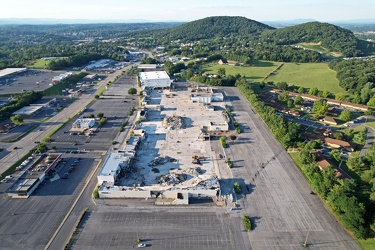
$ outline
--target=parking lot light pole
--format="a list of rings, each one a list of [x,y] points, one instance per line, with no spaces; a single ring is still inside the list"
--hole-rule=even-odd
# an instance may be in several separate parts
[[[15,152],[17,157],[17,161],[19,161],[19,157],[17,149],[14,149]]]

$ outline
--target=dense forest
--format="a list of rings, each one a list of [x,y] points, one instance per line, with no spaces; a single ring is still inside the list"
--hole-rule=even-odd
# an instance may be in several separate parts
[[[214,16],[216,17],[209,17],[184,24],[174,28],[168,29],[163,36],[164,37],[171,40],[194,41],[205,39],[211,39],[217,37],[231,37],[233,36],[248,37],[260,35],[263,31],[268,29],[273,30],[274,28],[265,24],[243,17]]]
[[[375,98],[375,88],[374,90],[375,82],[375,59],[371,60],[353,60],[340,60],[342,61],[335,60],[329,63],[329,67],[337,72],[337,77],[339,81],[340,86],[351,93],[360,96],[360,103],[367,104],[373,107],[372,103],[368,103],[371,99]]]
[[[357,40],[351,31],[339,27],[328,23],[312,22],[270,31],[263,32],[262,37],[263,42],[271,43],[281,45],[291,45],[303,42],[310,42],[319,43],[330,51],[333,52],[339,52],[347,57],[358,56],[362,53],[357,50]]]

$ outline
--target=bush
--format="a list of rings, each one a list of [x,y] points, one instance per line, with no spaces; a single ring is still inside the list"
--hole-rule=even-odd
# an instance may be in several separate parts
[[[252,230],[252,226],[251,221],[249,217],[244,215],[243,217],[242,215],[242,218],[245,228],[247,231],[251,231]]]
[[[226,137],[222,136],[221,138],[220,136],[220,142],[223,148],[226,148],[227,146],[226,141]]]
[[[99,199],[99,186],[98,186],[94,189],[93,194],[93,198],[95,199]]]
[[[239,183],[238,182],[234,182],[234,189],[236,194],[240,194],[241,192],[241,188]]]
[[[233,167],[233,163],[232,163],[230,158],[227,159],[227,164],[229,168],[232,168]]]
[[[131,95],[135,95],[137,93],[137,89],[133,88],[131,88],[128,90],[128,94]]]

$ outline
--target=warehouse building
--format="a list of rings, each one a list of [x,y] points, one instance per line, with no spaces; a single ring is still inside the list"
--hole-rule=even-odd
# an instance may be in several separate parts
[[[172,82],[169,76],[166,72],[167,71],[152,71],[150,72],[142,72],[139,74],[139,78],[141,85],[142,89],[149,88],[170,88],[171,82]]]
[[[0,79],[5,78],[25,72],[29,69],[26,68],[6,68],[2,70],[0,70]]]

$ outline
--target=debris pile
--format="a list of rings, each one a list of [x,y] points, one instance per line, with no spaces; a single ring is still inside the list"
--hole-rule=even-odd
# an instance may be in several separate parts
[[[163,157],[157,157],[151,161],[151,162],[147,165],[151,167],[153,166],[157,166],[165,164],[168,162],[174,162],[178,161],[174,158],[167,156]]]
[[[174,130],[185,129],[186,127],[185,123],[182,117],[174,115],[175,116],[169,116],[164,118],[163,121],[162,125],[165,129]]]
[[[164,185],[173,185],[178,184],[186,180],[188,175],[184,174],[171,173],[163,176],[160,176],[158,180],[157,180],[159,184]]]
[[[201,171],[200,167],[198,171],[198,168],[190,167],[192,168],[189,168],[185,171],[186,173],[196,177],[199,176],[199,175]]]
[[[210,189],[218,189],[220,188],[220,184],[218,178],[216,177],[213,178],[201,181],[197,184],[198,187],[202,187]]]

